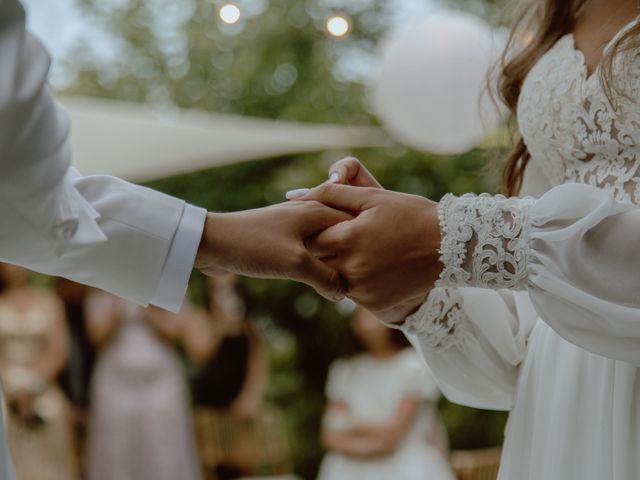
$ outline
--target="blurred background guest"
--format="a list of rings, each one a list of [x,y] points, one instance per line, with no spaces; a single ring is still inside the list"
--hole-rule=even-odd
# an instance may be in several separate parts
[[[80,471],[84,471],[84,448],[86,439],[87,423],[89,412],[90,384],[95,358],[95,348],[89,338],[86,326],[85,313],[85,302],[89,288],[83,285],[60,277],[56,282],[56,290],[64,305],[70,338],[70,351],[68,360],[58,379],[59,383],[71,404],[71,417],[74,435],[76,456]]]
[[[268,381],[269,364],[266,345],[259,331],[249,319],[249,314],[236,275],[221,272],[208,280],[206,299],[207,311],[200,315],[190,316],[185,333],[185,347],[194,367],[193,396],[196,407],[196,423],[201,455],[207,478],[229,479],[278,469],[273,465],[274,449],[282,452],[282,440],[278,441],[275,420],[270,411],[264,408],[264,398]]]
[[[220,273],[209,279],[205,297],[205,302],[208,310],[205,316],[193,317],[195,321],[190,322],[185,334],[187,348],[196,368],[193,384],[194,400],[199,404],[225,410],[239,417],[255,417],[262,406],[267,385],[269,366],[266,345],[260,332],[249,319],[249,313],[236,275],[224,272]]]
[[[328,452],[320,467],[319,480],[386,480],[391,479],[414,480],[453,480],[454,476],[440,448],[429,441],[441,429],[437,415],[438,388],[426,367],[401,332],[387,328],[365,309],[358,309],[352,320],[352,329],[360,352],[346,359],[334,361],[330,369],[327,385],[328,404],[325,411],[321,439]]]
[[[63,305],[53,293],[29,286],[28,273],[20,267],[0,264],[0,374],[8,406],[7,433],[18,477],[23,480],[74,480],[77,476],[68,406],[66,399],[56,383],[56,378],[63,368],[69,353],[68,331]]]
[[[146,309],[101,293],[90,297],[87,310],[87,328],[90,336],[99,349],[92,385],[92,407],[88,451],[88,480],[199,480],[200,474],[194,442],[190,412],[187,401],[187,388],[180,362],[173,346],[181,339],[182,322],[175,316],[155,308]]]

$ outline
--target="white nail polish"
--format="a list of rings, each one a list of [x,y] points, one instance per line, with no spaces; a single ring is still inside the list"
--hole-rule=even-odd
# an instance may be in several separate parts
[[[329,183],[336,183],[339,181],[340,177],[339,173],[337,172],[332,172],[330,175],[329,179]]]
[[[286,199],[291,200],[299,198],[309,193],[311,189],[305,188],[301,188],[303,189],[297,189],[291,190],[286,193]]]

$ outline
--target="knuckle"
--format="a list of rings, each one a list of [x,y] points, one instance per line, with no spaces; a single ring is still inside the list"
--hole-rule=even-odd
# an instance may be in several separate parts
[[[328,183],[324,183],[316,187],[316,192],[318,197],[320,198],[324,198],[330,195],[332,191],[333,187],[333,185]]]
[[[300,249],[295,251],[294,251],[290,257],[292,271],[297,274],[301,274],[305,272],[309,268],[310,262],[310,254],[304,249]]]
[[[339,160],[333,163],[332,167],[339,167],[343,166],[352,160],[353,157],[349,156],[342,158]]]
[[[351,244],[359,243],[364,237],[363,236],[365,233],[364,229],[355,222],[351,222],[346,224],[341,234],[343,235],[342,240],[343,242]]]
[[[347,248],[351,246],[358,237],[354,235],[353,226],[346,224],[344,227],[336,231],[333,243],[342,247]]]
[[[342,159],[336,162],[331,166],[330,170],[341,170],[348,174],[353,174],[359,169],[362,164],[356,157],[350,156]]]
[[[349,268],[353,276],[358,276],[358,278],[367,278],[368,272],[367,265],[361,259],[356,257],[352,259],[350,263]]]
[[[351,258],[344,263],[344,273],[348,278],[353,279],[360,278],[359,271],[359,264],[358,260]]]

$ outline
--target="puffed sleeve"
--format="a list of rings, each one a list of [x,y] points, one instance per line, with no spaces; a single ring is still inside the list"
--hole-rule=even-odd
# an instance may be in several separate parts
[[[65,277],[106,290],[143,305],[153,303],[175,309],[179,306],[192,266],[204,219],[203,211],[194,212],[183,201],[109,176],[82,177],[70,167],[69,122],[64,112],[56,103],[46,81],[51,60],[39,41],[25,30],[25,11],[17,0],[2,0],[0,4],[0,261],[17,264],[39,272]],[[188,237],[184,255],[173,254],[174,239]],[[167,295],[166,290],[175,290],[176,295]]]
[[[513,403],[520,363],[524,360],[528,338],[537,318],[526,295],[507,291],[492,291],[473,288],[434,288],[420,309],[395,328],[402,329],[435,376],[436,382],[442,392],[450,401],[476,408],[495,410],[509,410]]]
[[[537,200],[483,195],[448,196],[439,204],[442,227],[442,260],[444,268],[438,285],[442,287],[474,287],[484,289],[507,289],[527,292],[538,315],[565,339],[591,352],[614,359],[640,365],[640,209],[634,205],[615,201],[607,191],[583,184],[565,184],[552,189]]]

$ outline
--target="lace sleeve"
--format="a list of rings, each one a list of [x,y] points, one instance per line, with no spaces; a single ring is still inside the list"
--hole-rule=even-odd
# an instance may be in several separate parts
[[[464,299],[464,311],[470,317],[474,332],[481,326],[485,327],[493,321],[492,313],[481,302],[473,306],[466,290],[477,290],[492,293],[521,291],[528,296],[537,316],[566,340],[584,349],[605,357],[640,365],[640,299],[637,280],[640,268],[640,208],[636,205],[618,201],[607,190],[576,183],[568,183],[553,188],[536,200],[484,195],[446,196],[439,206],[442,232],[441,257],[443,268],[437,287],[459,287]],[[464,349],[471,348],[467,341]],[[432,342],[431,335],[425,344]]]
[[[508,199],[502,196],[476,195],[469,194],[459,197],[448,194],[441,200],[439,210],[442,237],[441,248],[441,261],[445,266],[435,289],[431,291],[426,301],[417,312],[406,318],[400,327],[406,334],[419,336],[427,346],[437,351],[447,350],[452,347],[463,348],[466,339],[472,334],[469,320],[463,308],[463,297],[456,287],[482,287],[496,289],[510,288],[516,290],[524,290],[528,274],[529,251],[527,233],[530,227],[530,206],[535,199]]]
[[[531,198],[506,198],[502,196],[492,196],[485,194],[478,196],[470,194],[458,197],[448,194],[441,200],[439,210],[442,237],[441,248],[441,258],[444,268],[437,283],[438,287],[478,287],[482,288],[524,290],[529,274],[529,249],[528,234],[531,227],[530,209],[535,200]]]
[[[441,390],[449,400],[476,408],[509,409],[512,404],[518,373],[518,366],[524,357],[527,339],[535,316],[519,317],[518,312],[523,310],[515,306],[515,295],[527,295],[504,290],[500,291],[474,288],[435,288],[430,293],[426,301],[417,312],[407,317],[402,324],[394,327],[402,330],[433,373]]]
[[[484,194],[479,196],[469,194],[461,197],[446,195],[441,202],[439,210],[442,231],[441,258],[444,268],[437,285],[417,312],[407,317],[400,327],[406,334],[420,337],[424,344],[435,351],[443,351],[453,347],[463,349],[466,340],[473,334],[471,324],[464,308],[463,296],[456,287],[482,287],[496,289],[524,290],[528,276],[529,253],[528,232],[531,225],[529,211],[534,199],[509,199],[502,196],[492,196]]]
[[[414,335],[423,339],[430,348],[441,351],[454,347],[460,348],[470,333],[469,321],[463,309],[463,297],[457,289],[451,288],[436,288],[430,292],[426,302],[413,314],[407,317],[403,323],[395,328],[400,328],[408,335]]]
[[[532,199],[509,199],[501,197],[466,195],[462,197],[447,195],[441,202],[439,210],[442,234],[441,257],[444,268],[436,287],[431,291],[425,303],[399,326],[432,370],[442,391],[449,400],[477,408],[508,409],[513,405],[520,365],[526,354],[527,340],[538,316],[529,299],[528,293],[512,291],[528,289],[535,268],[536,254],[530,242],[534,226],[532,211],[536,201]]]

